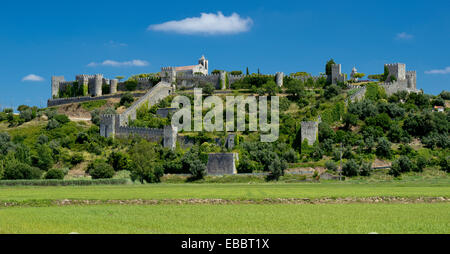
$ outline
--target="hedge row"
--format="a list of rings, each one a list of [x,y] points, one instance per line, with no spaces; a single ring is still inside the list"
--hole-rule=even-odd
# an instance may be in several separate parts
[[[129,181],[126,179],[104,179],[82,180],[65,180],[50,179],[46,180],[0,180],[0,186],[16,186],[20,185],[29,186],[67,186],[72,185],[72,186],[76,185],[80,186],[91,185],[118,185],[127,184]]]

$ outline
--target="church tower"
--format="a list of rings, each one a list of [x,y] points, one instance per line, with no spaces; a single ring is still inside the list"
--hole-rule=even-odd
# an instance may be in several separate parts
[[[204,55],[202,55],[202,57],[198,60],[198,64],[203,66],[206,70],[207,74],[208,72],[208,60],[205,59]]]

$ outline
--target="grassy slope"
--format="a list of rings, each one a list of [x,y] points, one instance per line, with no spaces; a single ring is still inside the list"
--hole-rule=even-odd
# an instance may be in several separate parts
[[[310,198],[333,197],[371,197],[378,196],[413,197],[450,197],[450,186],[448,178],[441,181],[398,182],[362,183],[292,183],[288,184],[282,183],[234,184],[160,184],[142,185],[138,184],[115,186],[89,186],[37,187],[20,186],[10,187],[0,187],[0,201],[13,200],[17,201],[36,200],[87,199],[98,199],[102,200],[119,199],[173,199],[206,198],[241,199],[286,198]]]
[[[261,233],[361,233],[366,234],[370,232],[387,233],[450,233],[450,204],[445,203],[437,204],[385,204],[309,205],[185,205],[127,206],[115,205],[17,208],[0,209],[0,233],[67,233],[71,232],[86,233]]]

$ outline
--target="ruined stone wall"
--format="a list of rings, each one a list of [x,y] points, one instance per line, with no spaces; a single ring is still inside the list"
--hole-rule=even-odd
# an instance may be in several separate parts
[[[282,72],[277,72],[276,75],[276,83],[278,87],[282,87],[283,85],[284,73]]]
[[[318,137],[318,125],[319,123],[315,121],[304,121],[306,122],[301,122],[301,137],[302,143],[305,139],[308,141],[308,145],[312,146],[316,141]]]
[[[235,163],[238,159],[238,157],[237,153],[212,153],[208,155],[207,172],[208,175],[222,175],[237,174],[236,166]]]

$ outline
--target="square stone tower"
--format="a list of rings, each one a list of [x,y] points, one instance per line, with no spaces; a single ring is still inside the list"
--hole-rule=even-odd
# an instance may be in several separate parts
[[[399,81],[403,81],[406,80],[406,65],[402,63],[395,63],[393,64],[385,64],[385,67],[387,67],[389,74],[386,81],[389,82],[391,82],[391,78],[392,76],[396,78],[398,82]]]

